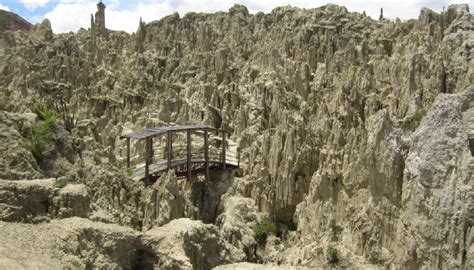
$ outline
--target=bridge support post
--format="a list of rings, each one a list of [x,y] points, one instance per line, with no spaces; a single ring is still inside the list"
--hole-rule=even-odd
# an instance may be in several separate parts
[[[226,132],[224,129],[222,132],[222,158],[223,170],[226,170]]]
[[[208,136],[208,129],[205,129],[204,132],[204,150],[205,168],[205,174],[206,180],[209,180],[209,153]]]
[[[130,163],[130,138],[125,139],[127,140],[127,168],[130,168],[131,164]]]
[[[150,151],[149,153],[150,163],[153,163],[154,152],[153,147],[153,137],[151,137],[149,138],[150,142],[150,147],[149,151]]]
[[[146,138],[145,151],[145,183],[148,184],[149,182],[149,174],[150,156],[150,151],[151,145],[150,147],[151,142],[150,138]]]
[[[191,179],[191,143],[191,130],[187,130],[187,180],[190,181]]]
[[[167,169],[169,170],[171,169],[172,153],[172,133],[171,131],[167,131]]]
[[[237,165],[239,169],[240,167],[240,148],[237,148]]]

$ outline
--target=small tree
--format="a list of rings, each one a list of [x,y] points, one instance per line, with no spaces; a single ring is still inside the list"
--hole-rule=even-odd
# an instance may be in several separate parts
[[[32,154],[39,164],[43,159],[43,154],[49,142],[52,133],[56,124],[58,116],[57,112],[53,110],[47,106],[43,104],[35,104],[35,112],[40,120],[40,121],[33,126],[31,135],[28,143],[27,148]]]
[[[264,219],[261,223],[257,223],[253,228],[254,232],[254,237],[257,243],[261,244],[265,243],[269,234],[275,234],[276,232],[276,227],[275,223],[274,223],[268,219]]]

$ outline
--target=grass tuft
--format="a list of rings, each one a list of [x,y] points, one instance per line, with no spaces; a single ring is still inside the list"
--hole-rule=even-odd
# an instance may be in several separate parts
[[[256,241],[258,244],[262,244],[266,242],[268,235],[277,233],[276,232],[276,225],[272,221],[268,219],[264,219],[261,223],[256,224],[253,229],[254,231],[254,237]]]
[[[133,224],[131,225],[132,229],[136,230],[137,231],[141,231],[141,226],[140,225],[135,223],[136,224]]]
[[[133,170],[130,168],[126,169],[124,172],[124,176],[128,177],[132,177],[133,175]]]
[[[241,55],[241,57],[247,61],[248,61],[252,53],[251,51],[244,51]]]
[[[27,148],[32,154],[39,164],[43,161],[43,154],[46,149],[52,134],[58,118],[57,112],[50,108],[46,105],[42,104],[36,104],[35,107],[35,112],[38,116],[41,121],[37,123],[33,126],[31,135],[28,143]]]
[[[327,255],[327,260],[329,264],[338,264],[340,260],[340,257],[339,252],[336,248],[329,246],[326,253]]]
[[[69,178],[67,177],[60,177],[55,180],[55,182],[53,186],[60,189],[66,186],[69,182]]]
[[[408,118],[403,122],[402,126],[404,129],[413,130],[417,128],[421,122],[421,120],[425,117],[426,113],[424,110],[420,110],[415,113],[415,114]]]

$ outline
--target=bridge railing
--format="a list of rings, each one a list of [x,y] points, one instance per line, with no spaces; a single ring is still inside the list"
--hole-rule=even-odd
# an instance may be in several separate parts
[[[180,145],[173,145],[173,149],[171,153],[172,160],[181,160],[187,158],[187,147]],[[166,147],[160,147],[154,149],[152,160],[153,162],[166,161],[168,153]],[[208,150],[209,160],[212,162],[223,162],[222,149],[214,147],[210,147]],[[205,160],[205,151],[204,147],[194,147],[191,151],[191,159],[196,160]],[[238,152],[227,148],[225,152],[226,152],[226,161],[229,161],[233,164],[238,161]]]
[[[239,154],[234,145],[231,145],[227,139],[227,133],[225,130],[212,128],[207,126],[168,126],[170,127],[150,128],[141,130],[133,133],[122,135],[121,138],[126,139],[127,147],[127,165],[128,169],[136,159],[131,157],[130,153],[131,139],[135,139],[144,143],[139,143],[134,145],[140,152],[144,152],[145,165],[144,177],[148,180],[150,173],[154,173],[175,167],[179,167],[182,171],[184,165],[188,175],[191,176],[192,164],[200,163],[204,163],[206,178],[208,178],[210,163],[222,165],[225,170],[227,165],[239,166]]]

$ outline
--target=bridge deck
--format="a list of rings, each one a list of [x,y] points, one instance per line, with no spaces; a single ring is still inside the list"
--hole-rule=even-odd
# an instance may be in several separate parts
[[[149,174],[152,175],[158,174],[167,170],[168,168],[168,164],[167,160],[163,160],[149,165]],[[132,169],[132,179],[137,181],[145,178],[145,163],[143,163]],[[174,168],[187,165],[187,159],[180,159],[171,161],[171,167]],[[230,168],[238,168],[238,161],[234,159],[230,158],[226,160],[226,165]],[[204,164],[206,160],[202,159],[191,159],[191,164]],[[219,160],[209,160],[209,164],[215,164],[222,165],[222,162]]]

